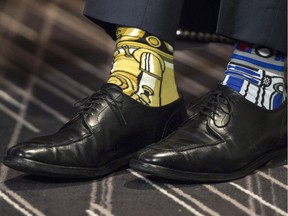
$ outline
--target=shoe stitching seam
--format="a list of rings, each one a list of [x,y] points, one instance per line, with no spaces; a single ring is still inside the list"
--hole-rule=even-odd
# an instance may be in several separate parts
[[[214,143],[215,144],[200,145],[202,146],[187,148],[189,147],[185,148],[181,148],[183,149],[179,148],[174,150],[163,149],[150,147],[150,149],[155,150],[161,150],[167,152],[173,153],[174,152],[181,152],[185,151],[194,150],[200,149],[206,147],[210,147],[210,146],[212,147],[216,146],[220,144],[224,144],[223,140],[222,142]]]
[[[52,147],[56,147],[69,145],[83,140],[86,138],[87,138],[93,134],[86,134],[81,136],[77,138],[80,138],[75,141],[72,141],[68,143],[62,144],[52,144],[48,146],[44,144],[40,144],[40,143],[38,144],[34,143],[36,144],[32,143],[31,145],[39,147],[49,147],[47,148]]]
[[[146,153],[152,149],[148,148],[146,149],[145,149],[139,154],[138,158],[140,158]]]
[[[177,115],[180,115],[181,120],[182,118],[182,117],[181,113],[182,109],[186,107],[184,106],[183,108],[183,105],[182,103],[180,108],[179,108],[175,111],[174,111],[166,122],[165,126],[163,130],[161,138],[163,139],[164,138],[168,135],[167,132],[168,131],[170,126],[171,126],[171,124],[173,121],[174,117],[177,117]],[[177,127],[182,124],[180,123]]]

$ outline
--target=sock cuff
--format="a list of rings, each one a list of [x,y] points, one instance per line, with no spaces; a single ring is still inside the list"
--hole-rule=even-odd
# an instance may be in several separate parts
[[[237,62],[235,63],[241,64],[241,63],[251,67],[260,68],[264,70],[269,70],[277,73],[281,73],[285,72],[285,65],[284,67],[285,56],[284,54],[278,51],[270,49],[270,48],[263,46],[254,45],[247,43],[243,42],[240,42],[236,43],[234,52],[232,56],[231,57],[232,61]]]
[[[147,48],[153,48],[155,52],[155,50],[159,50],[171,56],[173,56],[173,52],[174,50],[173,46],[168,43],[168,42],[164,41],[157,37],[143,30],[135,28],[127,27],[118,27],[116,32],[117,42],[116,40],[117,45],[125,42],[126,43],[130,43],[130,45],[138,45],[135,43],[139,43],[147,46],[144,47]],[[163,53],[158,53],[161,54]]]

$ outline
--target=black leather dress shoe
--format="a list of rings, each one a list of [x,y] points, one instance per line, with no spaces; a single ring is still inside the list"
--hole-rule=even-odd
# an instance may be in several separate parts
[[[152,175],[169,179],[189,181],[204,182],[226,181],[243,177],[272,160],[286,159],[287,147],[287,103],[283,104],[279,109],[273,111],[265,110],[250,102],[233,90],[228,87],[220,85],[218,88],[202,98],[199,103],[194,105],[191,109],[191,116],[181,125],[179,129],[160,142],[150,145],[139,152],[136,157],[131,160],[130,166],[134,169],[148,173]]]
[[[81,102],[81,111],[69,122],[64,127],[54,134],[48,136],[38,137],[12,147],[8,152],[4,160],[4,164],[14,169],[32,174],[48,176],[71,177],[99,177],[105,175],[122,167],[127,166],[131,157],[139,150],[154,142],[158,141],[176,129],[183,121],[186,117],[186,110],[184,100],[180,99],[168,105],[157,108],[145,106],[139,103],[122,93],[121,87],[111,84],[104,84],[99,92],[86,99]]]

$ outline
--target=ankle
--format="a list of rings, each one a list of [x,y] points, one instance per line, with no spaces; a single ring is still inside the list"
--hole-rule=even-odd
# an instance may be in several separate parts
[[[114,55],[113,67],[108,82],[118,85],[122,88],[124,93],[142,104],[149,106],[162,106],[170,103],[178,99],[179,95],[177,91],[174,75],[173,54],[173,48],[171,45],[155,36],[151,35],[143,30],[132,28],[119,27],[117,31],[117,38],[116,49]]]
[[[284,64],[284,55],[277,51],[274,51],[268,48],[259,46],[255,46],[245,43],[237,43],[233,54],[225,72],[226,76],[222,84],[228,86],[237,91],[248,100],[261,107],[272,110],[281,106],[285,98],[284,95],[284,73],[285,69]]]

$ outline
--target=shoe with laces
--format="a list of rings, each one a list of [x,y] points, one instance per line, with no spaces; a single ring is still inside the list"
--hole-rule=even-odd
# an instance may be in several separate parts
[[[191,116],[177,130],[161,141],[147,147],[142,150],[131,160],[130,165],[132,168],[152,175],[169,179],[197,182],[209,182],[226,181],[244,177],[258,168],[272,161],[287,163],[287,105],[285,102],[278,110],[266,110],[252,103],[244,98],[238,93],[228,87],[220,85],[217,89],[209,93],[190,108],[190,112]]]
[[[128,165],[130,158],[139,150],[154,142],[158,141],[177,129],[186,117],[186,110],[184,100],[180,99],[168,105],[161,107],[150,107],[142,105],[124,94],[121,88],[113,84],[104,84],[100,91],[87,98],[84,99],[77,103],[80,108],[80,112],[70,121],[54,134],[35,138],[17,145],[8,150],[7,155],[4,160],[5,165],[14,169],[32,174],[59,177],[100,177],[119,169]]]

